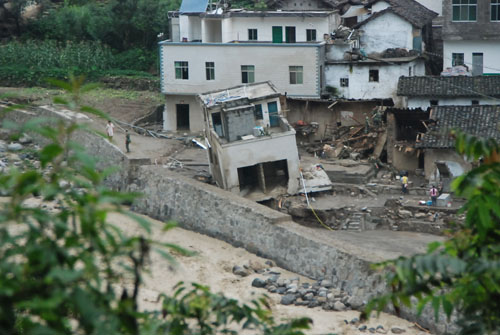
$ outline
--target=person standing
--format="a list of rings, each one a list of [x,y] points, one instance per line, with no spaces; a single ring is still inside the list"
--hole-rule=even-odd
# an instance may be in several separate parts
[[[408,177],[405,173],[405,176],[404,174],[401,180],[402,182],[402,192],[403,194],[407,194],[408,192]]]
[[[129,133],[127,129],[126,131],[126,135],[125,142],[127,153],[130,153],[129,146],[131,142],[131,138]]]
[[[431,201],[432,199],[432,205],[435,206],[436,206],[437,202],[438,191],[436,187],[433,184],[432,187],[430,191]]]
[[[110,119],[108,122],[106,126],[106,133],[108,137],[108,140],[111,142],[113,138],[114,132],[114,126]]]

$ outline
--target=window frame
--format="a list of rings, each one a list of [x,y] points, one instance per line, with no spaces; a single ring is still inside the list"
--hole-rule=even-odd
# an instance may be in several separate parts
[[[207,81],[214,80],[215,80],[215,62],[205,62],[206,79]]]
[[[452,9],[451,16],[452,22],[477,22],[477,17],[478,13],[477,8],[477,0],[452,0]],[[455,19],[456,13],[458,13],[458,17],[459,18]],[[474,17],[475,18],[471,19],[471,15],[473,13]],[[464,13],[466,14],[467,18],[464,18]]]
[[[254,83],[255,81],[255,66],[253,65],[241,65],[241,67],[242,83],[245,84]]]
[[[452,53],[451,59],[451,63],[452,67],[459,66],[464,66],[465,64],[465,57],[464,53]],[[461,58],[461,64],[457,64],[456,61],[457,57],[459,59]],[[459,55],[460,57],[458,57]]]
[[[178,80],[189,80],[189,62],[187,61],[174,61],[174,65],[175,79]]]
[[[262,104],[256,104],[254,107],[254,114],[255,120],[263,120],[263,111]]]
[[[340,87],[349,87],[349,78],[347,77],[344,77],[340,78]]]
[[[292,65],[294,66],[289,66],[289,81],[291,85],[302,85],[303,83],[303,71],[304,73],[303,66]]]
[[[369,82],[377,82],[377,84],[380,80],[379,69],[369,69]],[[373,75],[372,76],[372,72],[375,74]],[[373,72],[373,71],[377,71],[375,72]],[[375,79],[376,76],[376,81]]]
[[[258,29],[256,28],[249,28],[248,31],[248,40],[251,41],[257,41],[258,39]],[[256,36],[253,36],[254,35]]]
[[[500,0],[490,0],[490,21],[493,22],[500,22]],[[496,8],[495,13],[496,11],[496,19],[494,19],[494,8]]]
[[[312,42],[317,41],[317,33],[316,29],[306,29],[306,41],[308,42]]]

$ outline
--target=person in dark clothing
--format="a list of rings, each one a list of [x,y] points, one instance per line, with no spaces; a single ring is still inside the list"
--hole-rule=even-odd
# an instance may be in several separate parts
[[[125,142],[127,153],[131,153],[130,152],[129,146],[131,142],[131,138],[129,133],[127,129],[126,131],[126,135]]]

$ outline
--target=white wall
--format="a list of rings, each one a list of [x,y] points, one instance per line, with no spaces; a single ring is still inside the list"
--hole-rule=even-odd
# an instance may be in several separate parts
[[[181,42],[185,37],[190,41],[197,40],[201,40],[202,38],[201,24],[201,20],[199,16],[195,16],[179,15],[179,24],[180,38]]]
[[[269,162],[287,159],[287,164],[289,177],[288,190],[288,194],[294,194],[298,191],[299,185],[299,159],[294,130],[290,132],[274,134],[271,137],[259,138],[252,140],[234,142],[230,144],[223,145],[222,150],[219,154],[219,161],[224,172],[226,187],[229,191],[239,193],[239,182],[237,169],[241,167],[252,166],[259,163]]]
[[[489,105],[500,104],[500,99],[496,100],[474,97],[445,98],[425,97],[408,97],[407,100],[407,106],[404,106],[411,109],[418,108],[425,110],[430,106],[430,100],[438,100],[438,105],[442,106],[453,105],[463,105],[467,106],[472,104],[472,100],[478,100],[480,105]]]
[[[469,40],[455,41],[445,41],[443,43],[443,69],[445,69],[452,66],[452,53],[464,53],[464,60],[470,71],[472,71],[472,53],[483,53],[483,73],[493,73],[500,74],[500,41],[483,41],[477,40],[473,41]],[[499,24],[499,32],[500,30],[500,22]]]
[[[364,33],[361,38],[361,48],[368,54],[376,52],[381,52],[389,48],[400,48],[413,49],[413,26],[408,22],[396,15],[389,12],[367,23],[359,28],[364,31]]]
[[[222,89],[242,84],[241,77],[241,65],[255,65],[255,82],[266,81],[270,80],[283,95],[286,91],[290,96],[319,97],[320,93],[319,80],[319,65],[320,49],[324,45],[317,44],[313,45],[285,44],[215,44],[165,43],[161,45],[161,70],[162,92],[168,94],[198,94],[214,90]],[[187,61],[189,66],[189,80],[175,79],[174,61]],[[290,84],[289,77],[289,66],[303,66],[303,84]],[[215,62],[215,80],[206,81],[205,62]]]
[[[375,3],[371,6],[372,13],[374,13],[385,9],[391,6],[390,5],[390,4],[384,1],[379,1]]]
[[[415,0],[418,2],[429,9],[437,13],[438,13],[439,16],[442,16],[442,0]]]
[[[204,128],[204,120],[202,111],[199,103],[194,95],[166,95],[165,108],[163,114],[163,126],[164,130],[173,131],[177,130],[177,123],[176,104],[189,104],[189,112],[190,132],[201,132]]]
[[[335,87],[339,90],[340,95],[348,99],[381,99],[392,98],[394,101],[397,97],[396,94],[398,81],[400,76],[408,76],[410,65],[412,68],[412,75],[420,76],[425,74],[425,68],[423,60],[418,60],[407,63],[397,64],[376,64],[372,65],[354,62],[351,73],[349,64],[328,64],[325,71],[326,85]],[[379,69],[379,82],[369,82],[369,70]],[[340,87],[340,78],[349,78],[349,87]]]
[[[296,28],[296,42],[306,42],[306,29],[316,29],[316,37],[317,41],[323,41],[323,33],[329,33],[333,31],[333,27],[338,21],[337,14],[333,14],[329,17],[230,17],[224,19],[222,37],[222,42],[226,43],[234,40],[244,41],[248,41],[248,29],[257,29],[258,35],[258,41],[264,41],[268,42],[272,41],[272,26],[283,26],[283,41],[285,41],[285,26],[292,26]]]

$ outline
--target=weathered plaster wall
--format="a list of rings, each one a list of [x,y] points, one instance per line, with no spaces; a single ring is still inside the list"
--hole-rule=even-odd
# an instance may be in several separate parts
[[[388,148],[388,150],[392,150],[393,152],[392,160],[392,164],[397,170],[401,170],[414,171],[418,168],[418,158],[416,149],[410,153],[405,153],[404,150],[400,151],[396,148]]]
[[[483,74],[500,74],[500,67],[497,62],[500,58],[500,22],[496,22],[499,38],[496,40],[447,40],[443,42],[443,69],[445,69],[452,66],[452,53],[464,53],[464,62],[468,67],[471,72],[473,68],[473,53],[483,53]]]
[[[189,104],[189,114],[190,132],[196,132],[204,130],[204,123],[203,112],[199,103],[196,99],[196,95],[166,95],[166,99],[165,106],[163,114],[163,127],[165,130],[174,131],[177,129],[177,119],[176,104]]]
[[[430,106],[430,100],[437,100],[439,106],[456,105],[465,105],[463,106],[472,105],[472,100],[477,100],[482,105],[492,105],[500,103],[498,100],[489,99],[478,97],[468,97],[446,98],[424,97],[411,97],[406,99],[407,101],[407,106],[403,106],[411,109],[418,108],[425,110]]]
[[[465,161],[454,149],[426,149],[425,152],[424,166],[426,179],[434,178],[434,175],[437,170],[434,161],[450,161],[459,163],[464,169],[464,171],[469,171],[472,167],[470,163]]]

